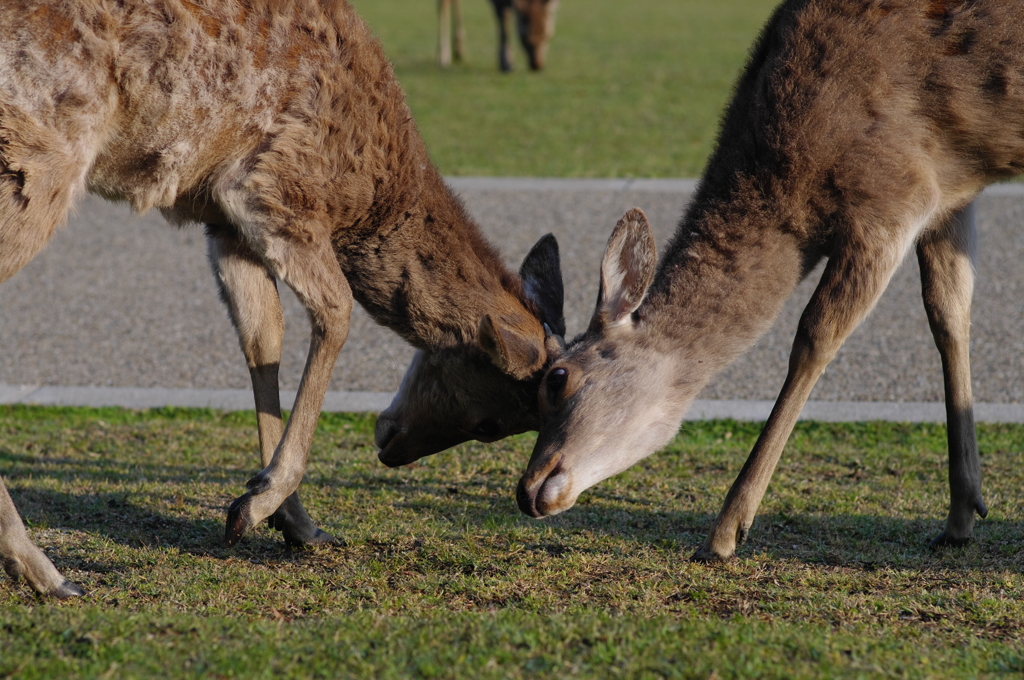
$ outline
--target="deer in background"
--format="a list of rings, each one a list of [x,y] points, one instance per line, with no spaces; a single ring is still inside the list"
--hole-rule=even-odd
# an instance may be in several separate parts
[[[829,261],[800,321],[784,386],[759,438],[694,560],[726,560],[746,537],[792,428],[814,385],[847,336],[871,310],[908,252],[916,247],[926,311],[943,366],[948,433],[950,505],[944,529],[931,544],[960,545],[971,540],[976,514],[985,517],[968,360],[975,235],[971,200],[989,183],[1024,172],[1024,2],[921,0],[787,0],[776,10],[757,42],[725,114],[716,145],[693,200],[659,264],[647,219],[639,209],[626,213],[610,237],[601,269],[599,300],[588,328],[548,368],[539,392],[542,429],[516,494],[521,510],[537,518],[570,508],[582,491],[656,451],[677,433],[683,414],[708,380],[765,333],[798,283],[824,257]]]
[[[500,70],[507,72],[512,71],[512,48],[509,38],[513,22],[520,41],[526,51],[531,70],[540,70],[544,68],[549,44],[554,34],[558,0],[491,0],[498,21],[499,42],[498,57]],[[450,67],[454,53],[455,60],[462,60],[465,50],[465,32],[462,19],[461,0],[439,0],[439,43],[438,60],[441,67]]]
[[[442,352],[452,374],[467,377],[490,366],[518,381],[537,380],[547,358],[545,314],[534,292],[561,286],[555,239],[541,238],[519,276],[507,268],[431,163],[388,61],[369,29],[343,0],[296,0],[285,8],[271,1],[209,0],[199,3],[174,0],[25,1],[0,6],[0,282],[12,276],[44,246],[84,190],[128,203],[139,213],[155,206],[173,223],[205,223],[212,267],[250,369],[257,415],[262,469],[229,509],[225,537],[229,546],[264,519],[293,545],[331,541],[309,518],[297,494],[329,377],[347,335],[354,301],[430,357]],[[24,578],[38,592],[60,598],[81,594],[30,540],[10,496],[0,482],[0,556],[9,575]],[[310,351],[291,416],[285,427],[279,401],[278,372],[284,328],[277,279],[292,287],[308,312],[312,329]]]

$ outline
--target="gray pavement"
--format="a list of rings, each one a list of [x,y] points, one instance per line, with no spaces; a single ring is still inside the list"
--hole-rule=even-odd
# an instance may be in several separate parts
[[[201,228],[170,228],[156,212],[134,217],[127,208],[85,196],[69,224],[36,259],[0,288],[0,402],[142,406],[176,405],[239,409],[252,407],[247,370],[209,272]],[[660,247],[669,238],[696,184],[691,180],[559,180],[516,178],[457,178],[450,180],[484,230],[515,267],[537,238],[551,231],[560,241],[566,290],[566,317],[570,335],[584,328],[592,310],[601,255],[611,228],[625,209],[640,205],[651,219]],[[816,387],[804,416],[828,420],[878,419],[920,421],[943,420],[941,369],[921,304],[916,261],[910,257],[893,280],[876,310],[851,337]],[[978,200],[979,258],[972,331],[972,367],[980,420],[1024,422],[1024,267],[1024,184],[991,186]],[[814,288],[815,273],[799,287],[768,335],[706,387],[690,416],[763,419],[784,379],[789,348],[800,312]],[[326,410],[380,410],[396,389],[413,350],[357,308],[348,342],[335,369]],[[285,403],[290,404],[305,360],[309,333],[304,313],[290,291],[282,290],[288,328],[281,368]]]

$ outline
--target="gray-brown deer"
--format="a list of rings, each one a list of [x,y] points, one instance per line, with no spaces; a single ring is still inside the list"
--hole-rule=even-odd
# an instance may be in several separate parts
[[[531,70],[542,70],[546,63],[547,51],[555,30],[555,22],[558,0],[491,0],[498,24],[498,58],[500,71],[507,72],[512,70],[512,47],[509,37],[514,22],[516,34],[526,52]],[[438,61],[441,67],[450,67],[454,55],[455,60],[461,60],[465,53],[465,31],[462,18],[461,0],[439,0],[439,38]]]
[[[1024,3],[995,0],[788,0],[776,10],[757,42],[723,118],[716,147],[694,197],[659,265],[647,220],[639,209],[627,213],[612,232],[601,269],[599,301],[588,329],[548,368],[539,393],[542,425],[530,463],[516,491],[521,510],[538,518],[568,509],[583,490],[654,452],[676,434],[683,414],[709,378],[751,345],[770,325],[797,284],[823,257],[829,260],[799,323],[785,383],[759,438],[695,560],[725,560],[746,537],[783,447],[818,377],[857,324],[869,313],[907,253],[916,247],[927,315],[942,360],[948,428],[950,507],[944,530],[932,542],[936,545],[960,545],[971,539],[976,515],[986,516],[973,415],[968,343],[975,235],[971,201],[987,183],[1024,172]]]
[[[212,266],[252,376],[263,468],[229,509],[225,538],[229,546],[264,518],[293,545],[331,540],[310,519],[296,495],[333,365],[347,336],[354,300],[425,353],[444,352],[453,373],[471,376],[489,361],[516,380],[530,380],[547,360],[542,308],[529,292],[561,285],[528,277],[559,274],[542,265],[526,265],[527,281],[508,270],[431,164],[385,55],[370,31],[343,0],[205,0],[200,3],[177,0],[24,0],[0,3],[0,282],[10,277],[43,247],[80,193],[87,190],[144,211],[155,206],[173,223],[205,223]],[[0,493],[0,556],[9,575],[23,576],[36,591],[61,598],[80,594],[32,543],[5,488]],[[275,280],[291,286],[307,309],[313,329],[309,355],[288,426],[282,420],[277,383],[284,322]],[[558,266],[553,238],[544,238],[533,257]]]

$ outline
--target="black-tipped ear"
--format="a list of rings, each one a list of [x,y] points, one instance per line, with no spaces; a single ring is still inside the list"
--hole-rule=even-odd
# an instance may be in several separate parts
[[[516,332],[514,329],[496,324],[489,314],[481,319],[479,326],[479,342],[482,349],[502,372],[518,380],[523,380],[529,377],[543,366],[547,354],[542,339],[537,342]]]
[[[632,314],[640,305],[655,275],[656,263],[656,245],[647,217],[640,208],[632,208],[620,219],[609,238],[601,268],[601,284],[598,303],[592,323],[597,322],[604,326],[616,326],[627,322]]]
[[[541,321],[549,326],[554,333],[565,336],[564,305],[564,292],[560,264],[558,242],[552,234],[547,234],[539,239],[525,258],[520,268],[520,273],[526,293],[537,306],[541,315]]]

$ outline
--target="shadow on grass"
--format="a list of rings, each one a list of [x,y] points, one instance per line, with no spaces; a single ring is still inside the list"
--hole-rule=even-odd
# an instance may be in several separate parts
[[[579,554],[619,553],[631,546],[688,556],[702,543],[715,516],[710,513],[661,508],[648,499],[625,499],[611,493],[593,493],[563,515],[537,521],[519,514],[507,480],[495,479],[476,484],[452,484],[434,477],[399,478],[358,471],[338,470],[338,476],[317,475],[303,485],[325,497],[356,493],[361,498],[346,498],[339,505],[367,507],[367,502],[404,510],[380,530],[400,537],[420,523],[446,523],[520,544],[524,550],[558,558]],[[241,490],[239,471],[204,467],[195,471],[209,487],[200,498],[188,497],[186,490],[153,491],[151,481],[189,479],[180,466],[141,464],[129,474],[105,468],[79,476],[89,462],[78,459],[46,459],[54,467],[38,470],[34,478],[70,479],[115,478],[124,483],[117,491],[92,493],[64,492],[16,484],[12,489],[16,504],[32,524],[92,533],[129,548],[172,546],[186,554],[221,559],[235,557],[271,562],[302,562],[304,552],[287,549],[279,534],[261,531],[230,550],[222,544],[226,506]],[[860,569],[945,568],[943,569],[1024,572],[1024,522],[1000,519],[980,520],[975,531],[977,540],[966,548],[931,550],[926,542],[941,530],[944,517],[912,519],[879,515],[770,513],[757,516],[748,543],[736,552],[742,559],[764,554],[770,559]],[[401,490],[394,500],[369,497],[377,492]],[[85,568],[102,573],[116,567],[97,563]],[[0,461],[30,457],[2,455]],[[147,489],[137,487],[140,477],[146,478]],[[181,505],[180,513],[163,506]]]
[[[180,483],[198,481],[213,484],[231,484],[245,481],[259,470],[259,457],[250,456],[239,460],[239,465],[190,465],[186,463],[165,464],[149,462],[144,455],[128,463],[123,460],[110,461],[102,459],[102,454],[97,454],[94,460],[82,457],[16,454],[0,447],[0,472],[9,480],[15,480],[22,475],[37,478],[46,476],[59,480],[71,478],[80,479],[99,479],[115,483],[159,482],[164,483]]]

